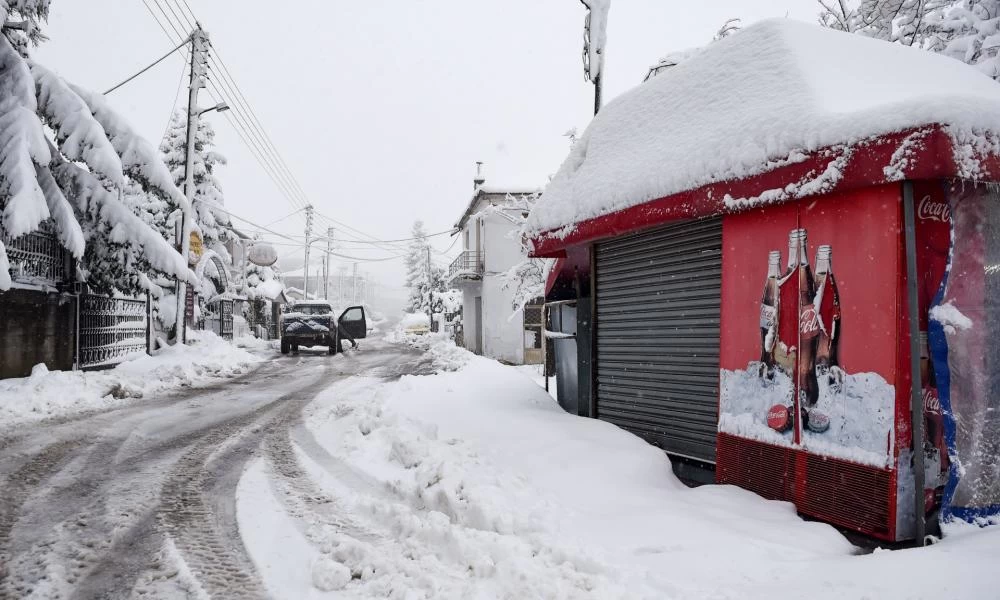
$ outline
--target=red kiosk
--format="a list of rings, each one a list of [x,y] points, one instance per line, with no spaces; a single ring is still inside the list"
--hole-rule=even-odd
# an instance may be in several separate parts
[[[927,519],[958,517],[986,522],[1000,513],[1000,337],[1000,294],[1000,194],[991,183],[1000,177],[1000,113],[1000,86],[959,62],[924,52],[784,20],[764,22],[722,41],[612,102],[596,117],[532,213],[534,256],[560,258],[550,284],[574,290],[578,304],[590,306],[577,328],[592,329],[578,349],[590,416],[611,420],[689,461],[702,412],[697,391],[708,384],[695,373],[684,379],[684,365],[715,365],[713,453],[693,457],[714,466],[716,482],[744,487],[768,498],[793,502],[801,513],[885,540],[922,539]],[[644,315],[642,326],[622,327],[632,315]]]

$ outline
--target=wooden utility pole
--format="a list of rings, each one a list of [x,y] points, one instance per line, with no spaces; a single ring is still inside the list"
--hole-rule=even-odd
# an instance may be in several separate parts
[[[184,191],[188,206],[182,208],[180,225],[177,229],[178,236],[177,245],[185,262],[189,261],[190,241],[194,217],[193,209],[194,193],[194,171],[193,167],[196,135],[199,115],[198,104],[198,95],[201,88],[205,86],[205,80],[208,44],[208,35],[198,26],[191,36],[191,57],[185,154],[185,168]],[[187,284],[178,278],[176,285],[176,307],[175,340],[180,343],[186,343],[186,324]]]

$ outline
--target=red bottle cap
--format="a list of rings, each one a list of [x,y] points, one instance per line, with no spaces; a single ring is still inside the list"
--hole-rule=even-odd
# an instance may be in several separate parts
[[[791,428],[792,422],[791,412],[787,406],[780,404],[776,404],[770,408],[767,414],[767,425],[778,432],[784,432]]]

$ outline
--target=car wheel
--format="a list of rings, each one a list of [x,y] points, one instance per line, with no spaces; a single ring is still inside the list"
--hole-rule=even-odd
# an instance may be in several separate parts
[[[281,340],[280,346],[280,350],[282,354],[288,354],[290,351],[290,345],[288,341],[286,340]]]
[[[299,352],[299,345],[297,344],[292,344],[291,349],[294,354],[298,354]]]
[[[336,349],[336,345],[332,344],[328,347],[328,354],[331,355],[335,355],[337,351]]]

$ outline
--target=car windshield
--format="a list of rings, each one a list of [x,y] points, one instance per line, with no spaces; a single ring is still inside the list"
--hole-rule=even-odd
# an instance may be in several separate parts
[[[305,305],[293,307],[292,312],[310,315],[328,315],[332,312],[330,307],[325,305]]]

